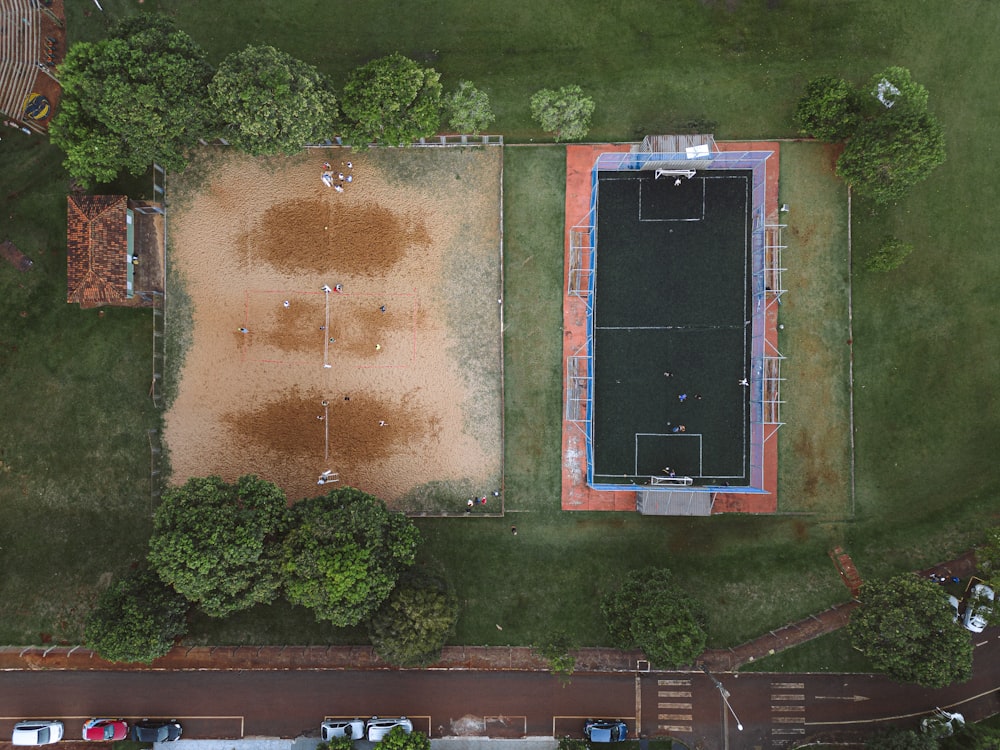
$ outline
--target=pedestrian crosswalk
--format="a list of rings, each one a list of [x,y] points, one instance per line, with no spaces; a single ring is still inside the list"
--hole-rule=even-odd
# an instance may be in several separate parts
[[[691,683],[691,679],[657,679],[657,724],[660,734],[693,733],[693,709]]]
[[[778,748],[792,745],[801,736],[805,734],[806,710],[805,704],[804,683],[798,682],[770,682],[770,700],[771,746]]]

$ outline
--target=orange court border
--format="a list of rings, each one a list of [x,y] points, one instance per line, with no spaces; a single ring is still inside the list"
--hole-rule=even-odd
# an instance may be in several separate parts
[[[563,348],[562,366],[564,377],[568,358],[578,352],[586,343],[586,305],[584,301],[566,293],[565,281],[569,276],[570,252],[570,230],[590,209],[592,167],[601,153],[628,152],[633,147],[631,143],[602,144],[568,145],[566,149],[566,184],[564,241]],[[586,438],[580,428],[567,420],[564,403],[562,429],[562,481],[561,506],[563,510],[588,511],[636,511],[636,495],[635,491],[599,491],[586,486]],[[773,430],[767,434],[764,444],[764,494],[717,493],[712,513],[774,513],[777,509],[777,436]],[[767,224],[777,224],[780,165],[780,144],[772,141],[741,141],[737,142],[715,142],[719,151],[773,151],[766,169],[765,212]],[[765,336],[768,344],[777,352],[778,298],[770,295],[767,302]]]

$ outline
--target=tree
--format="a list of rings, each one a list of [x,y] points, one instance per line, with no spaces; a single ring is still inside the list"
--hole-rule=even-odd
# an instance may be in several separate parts
[[[390,595],[401,572],[413,565],[419,541],[419,531],[402,513],[388,511],[382,501],[353,488],[343,487],[323,496],[301,501],[293,507],[293,524],[283,543],[281,568],[285,593],[289,601],[312,609],[317,619],[328,621],[338,627],[352,626],[368,619]]]
[[[444,645],[453,632],[459,611],[457,599],[443,578],[422,570],[415,569],[403,573],[396,586],[368,624],[369,637],[379,657],[390,663],[402,666],[424,666],[438,660]]]
[[[997,750],[1000,746],[1000,730],[983,724],[967,723],[950,737],[940,738],[939,747],[943,750]]]
[[[559,676],[561,682],[564,686],[569,683],[569,679],[575,671],[576,658],[572,653],[578,646],[564,630],[557,630],[545,644],[534,649],[549,662],[550,671],[554,674]]]
[[[884,272],[895,269],[901,265],[914,249],[912,244],[903,241],[891,236],[886,236],[877,249],[870,254],[865,261],[865,266],[869,271]]]
[[[580,140],[587,135],[595,105],[593,99],[584,95],[582,89],[576,85],[562,86],[559,90],[544,89],[537,91],[530,100],[531,116],[545,131],[554,133],[556,141]]]
[[[878,733],[865,744],[866,750],[936,750],[938,746],[937,740],[927,735],[918,733],[909,729],[891,728]]]
[[[619,588],[607,594],[602,601],[602,609],[613,644],[621,648],[640,648],[655,665],[662,668],[672,668],[690,665],[704,650],[707,638],[703,623],[705,618],[696,601],[678,588],[670,571],[662,568],[648,568],[629,572]]]
[[[869,92],[872,97],[879,101],[879,108],[892,108],[907,109],[920,113],[927,111],[929,95],[927,89],[922,85],[912,80],[910,71],[906,68],[895,66],[891,66],[873,76],[869,85]]]
[[[977,564],[987,578],[991,580],[1000,579],[1000,528],[994,527],[987,531],[986,539],[983,544],[977,547],[976,552]]]
[[[189,606],[185,598],[164,584],[153,571],[141,568],[117,580],[100,595],[96,607],[89,615],[85,627],[85,640],[103,658],[110,661],[149,663],[168,652],[176,639],[184,635],[187,629],[186,615]]]
[[[317,750],[354,750],[354,738],[347,736],[333,737],[327,742],[322,742],[317,745]]]
[[[50,127],[52,141],[66,153],[65,165],[72,176],[84,185],[113,180],[121,170],[141,175],[154,161],[174,171],[186,166],[185,150],[212,128],[212,108],[206,104],[205,90],[213,72],[202,49],[166,16],[146,15],[124,19],[115,26],[109,39],[73,44],[59,70],[62,94],[61,107]]]
[[[336,100],[326,80],[314,67],[268,45],[251,46],[230,55],[220,65],[209,86],[210,101],[221,121],[223,135],[234,145],[251,154],[297,153],[308,143],[315,143],[332,135],[337,114]]]
[[[930,580],[904,573],[887,581],[872,581],[865,584],[859,594],[860,605],[850,618],[849,631],[853,646],[866,655],[877,669],[902,682],[914,682],[926,687],[938,688],[970,679],[972,666],[972,644],[967,632],[953,622],[954,612],[942,590]]]
[[[396,726],[375,746],[381,750],[430,750],[430,742],[427,736],[421,732],[415,731],[406,734],[401,726]]]
[[[855,87],[846,80],[832,76],[822,76],[809,81],[802,96],[799,100],[795,115],[795,120],[801,133],[824,141],[833,142],[843,140],[851,136],[861,121],[861,106],[860,97]]]
[[[401,146],[436,133],[440,123],[442,86],[439,81],[440,75],[431,68],[423,68],[414,61],[398,53],[374,60],[352,71],[342,93],[342,111],[344,118],[342,134],[355,148],[365,148],[372,142],[393,146]]]
[[[837,163],[836,172],[860,194],[870,197],[878,203],[887,203],[900,198],[914,185],[929,176],[931,170],[943,163],[946,157],[944,139],[941,126],[930,112],[918,112],[905,108],[893,108],[861,124],[848,142]]]
[[[232,486],[217,477],[191,478],[184,486],[166,491],[154,517],[154,528],[148,558],[161,579],[213,617],[222,617],[258,604],[272,602],[277,595],[280,583],[278,564],[279,541],[286,527],[288,514],[285,495],[278,487],[257,477],[243,476]]]
[[[488,95],[475,87],[471,81],[462,81],[456,90],[446,97],[444,108],[449,120],[449,126],[456,132],[463,133],[478,134],[496,119],[491,109]]]

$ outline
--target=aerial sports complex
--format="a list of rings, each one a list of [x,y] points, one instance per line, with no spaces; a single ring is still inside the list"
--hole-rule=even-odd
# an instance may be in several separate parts
[[[777,348],[777,318],[782,295],[782,244],[777,201],[778,145],[771,143],[717,143],[711,135],[649,136],[640,144],[568,147],[564,325],[563,509],[632,510],[648,515],[708,515],[721,512],[774,512],[777,498],[777,435],[780,424],[780,354]]]

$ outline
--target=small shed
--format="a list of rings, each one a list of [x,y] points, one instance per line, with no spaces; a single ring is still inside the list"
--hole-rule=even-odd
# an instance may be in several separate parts
[[[68,199],[67,230],[67,260],[68,280],[67,301],[88,308],[106,305],[152,307],[160,307],[164,285],[163,273],[162,212],[156,205],[129,201],[125,195],[90,196],[86,195],[70,195]]]

